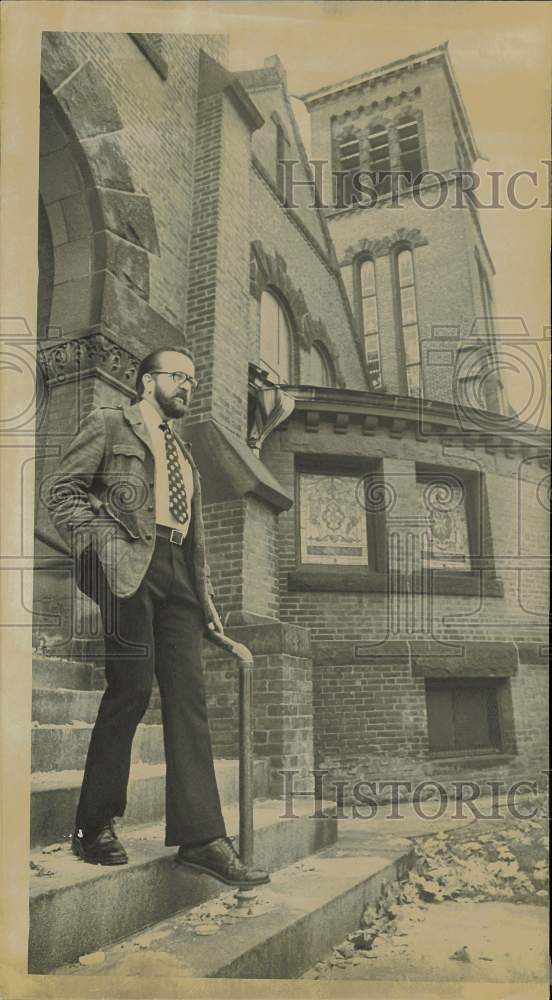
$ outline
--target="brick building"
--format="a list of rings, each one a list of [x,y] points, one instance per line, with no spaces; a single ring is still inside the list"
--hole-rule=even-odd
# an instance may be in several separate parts
[[[255,653],[255,754],[268,760],[272,790],[279,788],[281,768],[294,769],[305,788],[314,765],[336,779],[422,779],[535,777],[543,765],[545,722],[547,572],[543,559],[547,514],[548,440],[541,430],[511,413],[499,375],[492,317],[492,262],[473,203],[462,198],[460,171],[471,169],[479,154],[445,45],[304,96],[312,123],[312,159],[325,163],[314,208],[312,175],[287,91],[285,70],[276,56],[255,71],[229,73],[223,36],[44,34],[41,102],[38,329],[42,372],[37,471],[39,485],[55,470],[57,456],[91,407],[129,401],[139,357],[156,346],[187,343],[193,350],[200,384],[183,429],[202,470],[210,570],[227,628]],[[52,655],[99,656],[95,608],[71,600],[68,563],[42,506],[38,488],[35,598],[37,640]],[[218,757],[236,756],[235,668],[205,644],[211,724]],[[360,169],[371,179],[374,204],[359,203],[351,180]],[[385,174],[402,172],[400,196]],[[285,164],[294,162],[291,200]]]

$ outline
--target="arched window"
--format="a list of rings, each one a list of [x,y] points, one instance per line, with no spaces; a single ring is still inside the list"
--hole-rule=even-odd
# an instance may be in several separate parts
[[[412,250],[404,249],[397,254],[396,263],[399,295],[400,317],[406,373],[406,384],[407,394],[411,396],[420,396],[422,387],[421,378],[421,366],[418,323],[417,314],[413,257]]]
[[[264,291],[261,296],[260,309],[260,365],[268,370],[268,374],[272,381],[279,383],[289,383],[291,379],[291,339],[288,321],[282,305],[279,300],[271,292]]]
[[[361,314],[361,323],[364,339],[365,358],[372,387],[377,388],[381,386],[381,371],[379,341],[379,327],[375,267],[374,261],[369,257],[360,262],[359,269],[359,279]]]
[[[308,384],[315,386],[333,386],[335,382],[331,364],[322,345],[314,343],[311,347],[308,366]]]

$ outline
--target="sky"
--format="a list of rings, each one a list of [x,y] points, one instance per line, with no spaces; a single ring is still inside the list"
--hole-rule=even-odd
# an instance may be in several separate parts
[[[535,383],[535,365],[545,366],[548,349],[543,345],[544,329],[549,323],[549,211],[545,209],[550,172],[542,161],[550,160],[549,135],[550,84],[549,72],[552,8],[547,3],[470,2],[287,3],[200,3],[230,37],[229,69],[236,70],[261,67],[265,57],[277,53],[287,69],[289,94],[299,95],[448,41],[449,54],[482,156],[474,168],[479,172],[505,171],[499,192],[505,207],[481,210],[480,219],[496,270],[494,289],[496,315],[510,320],[497,323],[498,334],[508,334],[516,348],[508,354],[518,372],[506,376],[510,398],[517,409],[528,413],[529,397],[543,388]],[[507,205],[506,180],[517,170],[537,171],[536,186],[526,177],[517,182],[519,201],[539,200],[533,208],[525,210]],[[303,133],[308,129],[308,114],[297,100],[292,102]],[[490,181],[484,178],[480,189],[482,200],[487,203]],[[523,318],[527,333],[516,318]]]

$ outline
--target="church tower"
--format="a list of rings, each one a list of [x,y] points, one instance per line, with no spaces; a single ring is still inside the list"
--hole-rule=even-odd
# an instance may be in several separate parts
[[[321,193],[341,270],[364,346],[368,378],[372,388],[388,393],[439,400],[505,414],[506,406],[496,361],[492,287],[494,268],[473,201],[468,192],[475,182],[471,172],[480,156],[445,44],[303,96],[311,118],[313,161],[323,161]]]

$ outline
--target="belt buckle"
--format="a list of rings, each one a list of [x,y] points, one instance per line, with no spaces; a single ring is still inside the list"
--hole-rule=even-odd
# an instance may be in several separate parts
[[[170,542],[174,544],[182,546],[185,537],[182,532],[177,529],[172,528],[170,535]]]

